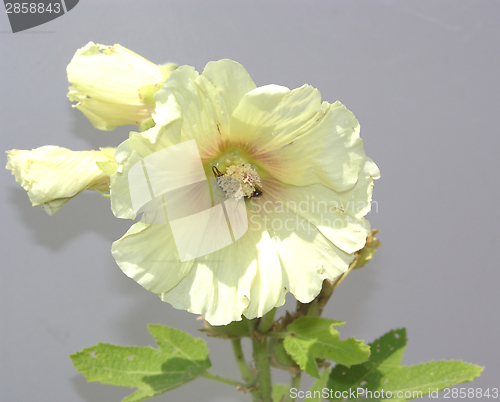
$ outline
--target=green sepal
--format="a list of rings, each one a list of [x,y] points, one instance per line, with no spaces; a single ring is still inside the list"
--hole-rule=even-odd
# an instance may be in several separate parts
[[[156,102],[153,95],[161,88],[161,84],[149,84],[139,88],[139,95],[145,105],[149,106],[154,109],[156,106]]]
[[[178,68],[178,65],[174,63],[164,63],[166,64],[159,65],[160,70],[162,74],[164,80],[168,79],[172,72]]]
[[[167,63],[162,65],[158,66],[162,74],[163,81],[155,84],[151,84],[145,85],[139,88],[139,95],[143,102],[145,104],[149,106],[154,109],[156,108],[156,102],[154,98],[154,94],[161,89],[163,83],[171,74],[177,68],[177,64],[173,63]]]
[[[116,172],[118,168],[118,164],[114,161],[97,161],[96,164],[106,175],[110,177],[111,176]]]
[[[391,331],[370,344],[372,352],[367,362],[349,368],[340,364],[331,370],[328,386],[332,400],[346,399],[340,395],[344,392],[348,395],[350,390],[360,388],[373,392],[377,391],[392,392],[392,401],[403,401],[426,395],[430,392],[435,392],[459,383],[471,381],[482,373],[482,367],[458,361],[433,361],[428,363],[411,366],[401,366],[401,362],[406,346],[406,332],[405,328]],[[411,392],[411,396],[406,396],[404,392]],[[382,400],[381,397],[369,400]],[[340,398],[334,397],[337,392]],[[403,392],[400,396],[397,392]]]
[[[141,122],[139,126],[140,131],[143,132],[149,130],[149,129],[154,127],[156,124],[153,118],[149,118]]]
[[[355,257],[351,264],[352,269],[359,269],[365,266],[373,257],[378,248],[382,245],[381,243],[375,235],[380,231],[374,229],[369,232],[367,237],[365,246],[362,249],[355,253]]]
[[[319,378],[319,371],[316,359],[325,359],[348,366],[361,363],[367,360],[370,353],[370,348],[361,341],[351,338],[344,340],[340,340],[338,332],[332,327],[344,325],[344,322],[325,318],[311,317],[301,317],[286,327],[289,332],[284,341],[284,347],[287,352],[298,364],[306,373],[314,377]]]
[[[122,402],[138,402],[178,387],[204,374],[211,365],[208,355],[208,349],[205,341],[199,338],[195,338],[184,332],[176,329],[158,325],[148,325],[149,333],[154,337],[159,348],[155,349],[151,347],[125,347],[100,343],[93,347],[87,348],[70,356],[74,367],[90,382],[98,382],[110,385],[138,388],[134,393],[124,398]]]

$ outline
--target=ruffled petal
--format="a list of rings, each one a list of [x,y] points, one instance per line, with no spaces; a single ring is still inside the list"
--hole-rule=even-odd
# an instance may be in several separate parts
[[[128,175],[129,169],[137,163],[141,163],[143,158],[132,146],[130,140],[126,140],[118,147],[115,155],[115,159],[118,165],[118,170],[110,177],[110,190],[111,208],[113,213],[117,218],[126,219],[135,219],[136,215],[132,203],[129,184]]]
[[[269,312],[272,308],[282,306],[285,302],[285,295],[288,293],[286,272],[282,266],[275,246],[267,231],[262,231],[261,240],[256,246],[259,253],[258,266],[258,271],[254,278],[251,285],[250,298],[250,303],[244,315],[250,319],[262,316]]]
[[[352,189],[342,192],[333,192],[327,197],[332,199],[335,206],[342,212],[356,218],[363,218],[371,209],[372,196],[374,185],[374,180],[380,179],[380,170],[370,157],[366,157],[365,163],[362,170],[359,175],[358,180]]]
[[[186,141],[195,139],[203,159],[209,158],[218,152],[223,142],[219,126],[219,111],[215,110],[210,98],[203,94],[197,82],[199,75],[193,67],[185,66],[180,66],[172,75],[155,97],[167,98],[173,95],[181,111],[183,122],[181,130],[181,141]]]
[[[283,207],[281,207],[265,192],[261,197],[250,201],[251,221],[250,231],[265,229],[269,234],[279,255],[283,272],[283,288],[290,292],[301,302],[307,303],[313,300],[321,291],[323,279],[332,279],[346,271],[354,255],[345,252],[332,243],[312,224],[305,219]]]
[[[212,62],[207,65],[202,75],[198,74],[193,67],[183,66],[174,71],[162,88],[155,96],[157,102],[166,103],[169,99],[173,95],[180,109],[183,121],[181,132],[181,141],[196,140],[203,161],[213,157],[227,146],[227,137],[229,129],[229,118],[232,112],[244,94],[256,87],[243,66],[231,60],[222,60],[217,62]]]
[[[315,184],[307,186],[293,186],[285,184],[271,177],[263,178],[263,189],[270,201],[263,205],[269,210],[281,211],[286,210],[294,213],[314,226],[330,241],[345,252],[351,254],[359,250],[364,246],[370,227],[369,222],[363,218],[369,211],[371,207],[373,180],[379,177],[379,170],[373,162],[368,158],[356,184],[352,189],[341,192],[337,192],[321,184]]]
[[[248,73],[242,65],[232,60],[226,59],[208,63],[204,69],[200,79],[200,86],[206,90],[208,95],[218,104],[214,105],[222,112],[221,115],[224,115],[226,121],[239,104],[244,95],[256,88],[255,84]]]
[[[362,141],[359,136],[359,125],[353,114],[339,102],[332,105],[325,103],[321,104],[321,97],[319,91],[307,85],[291,91],[287,88],[274,85],[260,87],[244,96],[231,117],[231,128],[230,139],[234,146],[244,149],[261,168],[284,183],[302,186],[314,183],[321,183],[337,191],[344,191],[354,186],[365,159]]]
[[[230,138],[233,145],[237,147],[243,147],[252,155],[258,156],[280,148],[307,132],[308,126],[316,116],[321,106],[321,96],[318,90],[306,85],[292,91],[285,87],[277,85],[267,85],[255,89],[244,96],[232,114]]]
[[[166,292],[175,287],[189,272],[193,266],[194,260],[184,262],[180,261],[171,229],[169,224],[147,224],[143,222],[136,222],[122,238],[114,242],[112,248],[112,254],[117,263],[124,273],[149,291],[159,294]]]
[[[168,302],[178,309],[184,309],[193,313],[200,314],[212,325],[225,325],[233,321],[240,321],[242,313],[248,318],[260,317],[275,307],[283,304],[286,291],[283,281],[283,274],[277,252],[269,236],[263,229],[253,230],[249,229],[243,236],[230,245],[226,247],[202,257],[197,258],[192,270],[176,287],[161,296],[164,301]]]
[[[267,171],[280,180],[289,184],[300,185],[305,185],[319,182],[337,191],[345,191],[353,187],[357,181],[359,173],[365,162],[366,156],[363,147],[363,142],[359,135],[359,125],[354,115],[338,101],[332,105],[324,104],[314,126],[304,135],[289,143],[285,146],[267,155],[262,156]]]
[[[129,171],[136,163],[140,163],[146,157],[152,154],[175,144],[179,138],[178,134],[180,129],[181,119],[175,118],[164,125],[158,125],[142,133],[131,132],[128,140],[125,140],[117,149],[115,155],[115,159],[118,166],[116,173],[111,176],[110,185],[111,209],[116,217],[124,219],[135,219],[136,215],[132,203],[129,182]]]

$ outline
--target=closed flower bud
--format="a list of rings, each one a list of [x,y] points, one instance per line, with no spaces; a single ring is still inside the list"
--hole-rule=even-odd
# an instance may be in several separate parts
[[[17,182],[27,191],[33,206],[40,205],[50,215],[54,215],[68,200],[85,190],[94,190],[100,192],[109,192],[109,176],[115,172],[117,166],[113,158],[115,148],[104,148],[98,151],[72,151],[68,149],[56,146],[44,146],[33,150],[15,150],[7,151],[8,159],[6,168],[12,171]]]
[[[90,42],[85,46],[77,51],[67,68],[68,81],[73,85],[69,88],[68,99],[78,102],[74,106],[82,112],[96,128],[103,130],[113,130],[116,126],[129,124],[140,126],[142,122],[149,120],[155,107],[153,95],[177,66],[171,63],[160,66],[150,62],[133,52],[119,45],[106,46]]]

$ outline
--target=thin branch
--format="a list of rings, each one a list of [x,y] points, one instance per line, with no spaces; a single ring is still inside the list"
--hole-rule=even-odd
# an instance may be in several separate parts
[[[202,376],[208,379],[209,379],[225,383],[236,387],[240,387],[245,388],[245,385],[241,383],[224,377],[210,373],[211,372],[205,372]]]
[[[254,377],[244,357],[244,356],[241,344],[241,339],[237,338],[232,340],[233,351],[239,369],[242,377],[249,388],[254,382]]]

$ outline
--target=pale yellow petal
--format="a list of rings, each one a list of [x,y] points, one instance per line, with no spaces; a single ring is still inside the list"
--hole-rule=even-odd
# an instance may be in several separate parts
[[[320,113],[314,126],[304,135],[268,155],[263,155],[268,172],[280,180],[289,184],[300,185],[305,185],[319,182],[337,191],[344,191],[353,187],[357,181],[359,173],[365,162],[366,157],[363,147],[363,142],[359,136],[359,125],[354,115],[338,101],[332,105],[324,104],[323,108],[324,112]]]
[[[209,96],[211,96],[213,101],[227,120],[239,104],[244,95],[256,88],[255,84],[248,73],[242,65],[232,60],[226,59],[210,62],[205,67],[201,76],[199,84],[202,89],[206,91]]]
[[[283,273],[277,253],[271,240],[266,232],[261,228],[257,230],[249,230],[239,239],[232,244],[222,249],[202,257],[197,258],[192,270],[177,286],[170,291],[162,295],[162,299],[170,303],[177,308],[200,314],[213,325],[224,325],[234,321],[239,321],[243,313],[248,319],[263,315],[275,307],[283,304],[286,291],[283,281]]]
[[[111,209],[116,217],[124,219],[133,219],[137,216],[133,208],[131,199],[128,174],[130,170],[136,163],[140,163],[145,157],[170,146],[174,144],[173,140],[177,138],[175,134],[179,131],[181,120],[176,119],[163,126],[158,125],[142,133],[131,132],[128,140],[124,141],[117,149],[115,154],[115,158],[118,168],[111,178],[110,183]]]
[[[62,198],[51,201],[50,201],[46,203],[39,204],[42,209],[47,212],[47,214],[52,216],[54,214],[67,202],[73,197],[69,197],[71,198]]]
[[[324,279],[332,279],[346,271],[354,256],[343,251],[332,243],[311,223],[277,203],[266,192],[258,198],[250,200],[250,207],[252,216],[250,230],[259,230],[265,228],[274,243],[282,264],[283,276],[283,287],[294,295],[300,302],[307,303],[314,299],[320,291]]]
[[[307,85],[291,91],[286,88],[273,85],[268,85],[256,89],[244,96],[231,117],[231,129],[230,138],[234,146],[245,150],[262,169],[283,182],[295,185],[306,185],[314,183],[321,183],[338,191],[344,191],[354,186],[365,159],[362,141],[359,136],[359,125],[353,114],[338,102],[332,105],[322,103],[319,91]]]
[[[87,97],[87,95],[78,90],[74,87],[71,87],[67,97],[72,101],[79,102],[73,106],[81,111],[93,125],[98,129],[106,131],[110,131],[121,125],[134,125],[139,126],[141,122],[151,117],[151,113],[155,110],[149,106],[144,104],[138,105],[134,105],[111,103],[106,102]]]
[[[358,180],[352,189],[342,192],[333,192],[331,196],[325,196],[332,200],[331,204],[336,207],[341,211],[355,218],[362,218],[371,210],[372,196],[374,185],[374,180],[380,179],[380,172],[376,164],[371,159],[367,157],[362,170],[359,175]]]
[[[172,73],[169,79],[155,95],[157,103],[167,104],[168,100],[173,96],[178,104],[183,121],[181,132],[181,141],[196,140],[202,160],[207,160],[215,156],[227,145],[229,126],[229,117],[245,93],[255,88],[255,85],[243,67],[239,64],[230,60],[220,60],[222,61],[208,63],[203,73],[199,75],[192,67],[182,66]],[[164,113],[157,110],[156,117]]]
[[[131,145],[130,140],[126,140],[118,147],[115,155],[115,159],[118,165],[118,170],[110,177],[110,191],[111,207],[112,211],[117,218],[128,219],[134,219],[136,216],[132,203],[129,186],[128,173],[131,167],[136,163],[141,163],[142,157]]]
[[[180,261],[170,226],[166,224],[146,224],[141,221],[134,224],[122,238],[114,242],[112,248],[112,254],[119,266],[126,275],[135,280],[142,286],[152,292],[159,294],[168,291],[177,285],[188,273],[192,268],[194,260],[184,262]]]
[[[256,246],[259,254],[258,265],[258,270],[251,284],[250,299],[250,303],[244,314],[247,318],[252,319],[257,317],[261,317],[267,313],[273,308],[283,305],[285,301],[285,296],[288,291],[287,284],[288,284],[286,270],[282,267],[277,250],[267,231],[262,230],[261,239]]]
[[[296,214],[318,228],[324,236],[342,250],[348,253],[354,253],[364,246],[370,227],[369,222],[363,218],[370,210],[372,198],[373,180],[379,176],[378,167],[368,158],[356,184],[352,189],[341,192],[337,192],[321,184],[314,184],[307,186],[293,186],[285,184],[271,177],[264,177],[262,186],[267,196],[272,202],[263,205],[269,209],[276,210],[286,210]]]
[[[321,105],[321,96],[318,90],[308,85],[291,91],[286,87],[275,85],[267,85],[255,89],[244,96],[232,114],[230,138],[233,145],[244,148],[251,154],[257,156],[281,148],[299,136],[305,134],[317,115]]]
[[[156,99],[167,99],[174,96],[182,115],[181,141],[187,141],[195,139],[202,158],[204,160],[217,154],[223,143],[223,141],[220,131],[220,123],[219,112],[209,97],[204,94],[198,84],[199,75],[192,67],[186,66],[182,66],[173,72],[169,80],[165,83],[160,91],[155,96]]]

